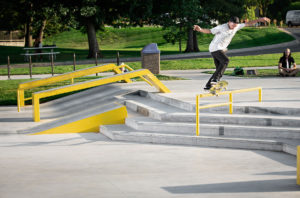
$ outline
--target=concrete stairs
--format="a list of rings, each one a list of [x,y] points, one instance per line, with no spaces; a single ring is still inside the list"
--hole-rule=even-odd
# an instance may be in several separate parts
[[[169,97],[164,94],[152,93],[143,91],[139,91],[134,94],[124,95],[118,99],[123,101],[128,110],[138,113],[128,117],[124,125],[106,125],[100,127],[100,132],[114,140],[166,144],[173,144],[197,146],[207,146],[228,148],[251,149],[278,151],[283,151],[296,156],[296,146],[300,144],[300,109],[293,109],[251,106],[244,106],[241,104],[234,107],[234,114],[228,114],[228,107],[223,108],[204,110],[200,110],[200,136],[196,136],[196,125],[195,104],[181,100],[176,99],[172,95]]]

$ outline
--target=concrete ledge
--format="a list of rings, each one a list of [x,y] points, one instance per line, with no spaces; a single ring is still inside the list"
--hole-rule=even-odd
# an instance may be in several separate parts
[[[227,138],[211,137],[193,136],[189,136],[170,134],[164,134],[148,133],[126,130],[123,125],[104,125],[100,127],[101,133],[113,140],[120,141],[126,141],[144,143],[164,144],[196,146],[215,147],[226,148],[245,149],[258,150],[279,151],[283,151],[283,144],[280,142],[269,140],[256,140],[236,138]]]
[[[233,137],[239,137],[262,138],[277,138],[296,139],[300,139],[300,128],[285,127],[257,126],[235,125],[214,123],[214,124],[200,124],[200,133],[201,135]],[[125,123],[130,127],[134,128],[135,130],[146,131],[151,131],[157,133],[168,132],[174,134],[194,135],[196,131],[196,127],[195,123],[173,122],[164,122],[158,121],[145,117],[137,117],[135,118],[127,118]]]

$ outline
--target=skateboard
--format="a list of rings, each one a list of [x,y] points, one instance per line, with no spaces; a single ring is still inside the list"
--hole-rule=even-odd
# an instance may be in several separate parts
[[[221,81],[217,82],[214,86],[213,84],[209,91],[211,94],[218,96],[219,94],[219,92],[223,91],[221,90],[226,90],[228,85],[228,82],[226,81]]]

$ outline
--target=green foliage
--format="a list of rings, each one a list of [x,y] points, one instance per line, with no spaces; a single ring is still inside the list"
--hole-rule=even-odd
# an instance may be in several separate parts
[[[292,2],[290,6],[289,5],[288,10],[300,10],[300,1],[294,1],[296,2]]]
[[[279,0],[274,0],[274,3],[268,6],[268,12],[267,16],[271,18],[272,19],[276,19],[277,21],[281,21],[281,20],[285,21],[286,14],[288,10],[292,10],[291,9],[292,0],[283,0],[285,1]]]
[[[227,1],[219,0],[215,0],[211,1],[204,1],[203,7],[204,9],[204,14],[208,16],[210,20],[217,20],[221,23],[225,23],[228,22],[229,18],[232,16],[237,16],[241,18],[246,12],[246,0],[225,0]]]
[[[233,73],[233,75],[244,75],[244,69],[241,67],[235,67]]]
[[[247,19],[251,21],[251,20],[255,20],[256,19],[255,12],[256,7],[255,6],[251,6],[245,9],[248,10],[246,12],[242,18],[245,19]]]
[[[103,58],[115,58],[118,50],[121,57],[139,57],[141,56],[140,52],[144,46],[150,43],[157,43],[162,55],[177,54],[178,52],[177,41],[174,46],[163,39],[163,35],[168,31],[160,27],[147,27],[139,28],[141,27],[122,28],[120,29],[108,27],[105,32],[99,32],[97,35],[98,41],[101,45],[101,47]],[[57,58],[55,62],[66,61],[73,61],[73,53],[76,53],[76,61],[86,59],[88,46],[86,35],[77,30],[71,29],[44,39],[43,44],[48,45],[55,43],[58,47],[55,51],[61,52],[55,57]],[[266,45],[290,41],[294,38],[276,28],[244,28],[239,31],[233,39],[228,49],[234,49]],[[7,56],[10,56],[11,64],[22,63],[24,62],[24,57],[19,54],[25,53],[22,47],[0,46],[0,64],[5,65],[7,64]],[[201,51],[208,51],[208,46],[214,36],[210,34],[197,34],[199,47]],[[50,64],[48,57],[46,55],[42,61]],[[35,57],[32,62],[36,62]],[[183,40],[184,43],[186,37]]]

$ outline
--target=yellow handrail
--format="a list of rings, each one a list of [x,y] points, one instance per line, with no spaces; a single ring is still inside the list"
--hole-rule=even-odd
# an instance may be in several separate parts
[[[159,91],[164,93],[168,93],[171,91],[162,83],[147,69],[141,69],[139,70],[133,71],[119,74],[98,79],[91,80],[65,86],[55,88],[38,92],[32,94],[33,102],[33,120],[36,122],[40,121],[40,99],[43,98],[47,97],[75,91],[93,87],[102,85],[119,81],[127,79],[131,79],[131,78],[144,76],[146,80],[150,81],[150,83],[156,87]]]
[[[74,83],[73,79],[76,78],[89,75],[103,72],[112,70],[117,74],[119,74],[123,72],[119,69],[125,66],[128,70],[133,71],[133,69],[129,66],[125,64],[118,66],[114,64],[108,64],[104,65],[96,66],[79,70],[62,74],[51,77],[35,80],[19,84],[19,86],[17,90],[17,98],[18,110],[20,113],[21,107],[25,106],[25,101],[27,100],[31,100],[31,98],[25,98],[24,95],[24,91],[28,89],[34,88],[50,84],[67,80],[71,80],[72,84]],[[133,82],[129,79],[124,79],[124,81],[128,83]],[[140,77],[144,80],[149,84],[152,85],[149,81],[142,77]]]
[[[262,88],[260,87],[257,87],[253,88],[243,89],[237,90],[220,92],[219,95],[229,95],[229,101],[230,102],[224,103],[213,104],[200,106],[199,103],[200,98],[215,96],[216,95],[210,94],[212,93],[200,94],[196,95],[196,134],[198,137],[200,133],[200,129],[199,124],[200,126],[200,121],[199,110],[202,109],[217,107],[224,106],[229,106],[229,114],[232,114],[233,112],[233,94],[236,93],[240,93],[253,91],[258,90],[259,94],[259,102],[262,102]]]

